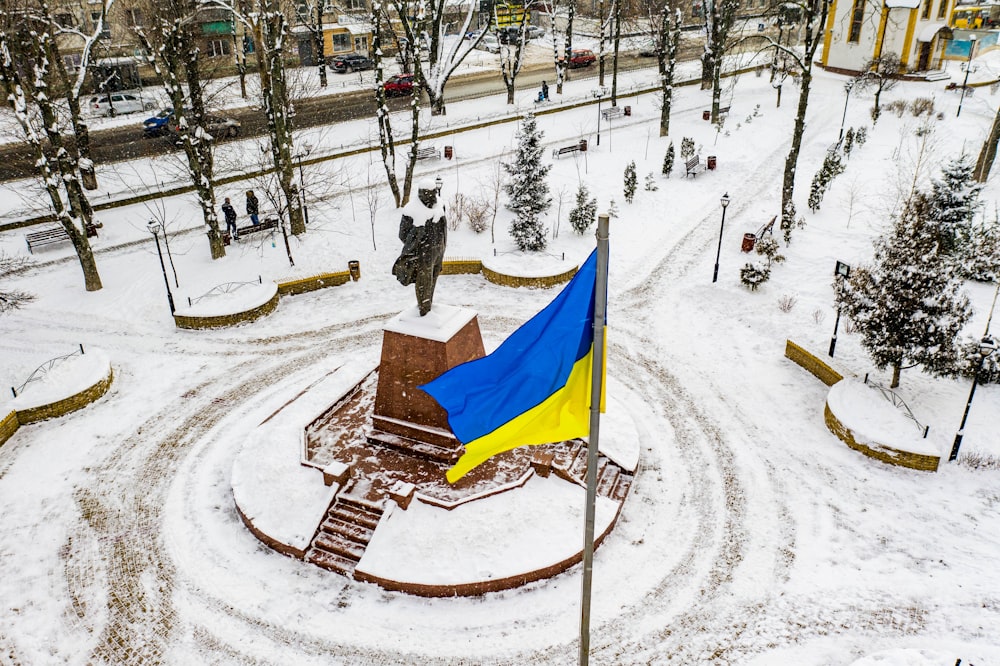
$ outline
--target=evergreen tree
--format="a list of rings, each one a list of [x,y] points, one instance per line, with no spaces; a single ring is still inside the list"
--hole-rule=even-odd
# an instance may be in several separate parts
[[[829,188],[833,178],[842,173],[845,169],[839,153],[835,149],[828,152],[820,169],[816,174],[812,182],[808,202],[809,208],[814,212],[819,209],[824,195]]]
[[[666,152],[662,168],[662,172],[665,176],[669,177],[672,172],[675,156],[675,150],[673,142],[671,141]]]
[[[970,227],[966,241],[962,244],[957,264],[960,273],[963,278],[980,281],[993,281],[1000,277],[1000,223],[995,219],[993,222]]]
[[[855,135],[853,127],[847,129],[844,137],[843,146],[843,151],[845,156],[849,158],[854,145]]]
[[[867,128],[863,126],[859,127],[855,133],[854,140],[858,148],[861,148],[867,140]]]
[[[612,198],[610,201],[608,209],[608,215],[610,219],[614,219],[619,217],[619,210],[615,200]]]
[[[512,162],[502,164],[509,177],[503,188],[510,199],[506,207],[516,215],[510,226],[510,232],[521,251],[540,251],[546,247],[547,241],[544,227],[540,218],[552,205],[546,178],[551,167],[542,163],[543,149],[541,143],[543,133],[538,130],[535,115],[528,113],[517,132],[518,146]]]
[[[978,206],[978,199],[982,186],[974,181],[972,177],[974,166],[969,155],[963,154],[943,166],[940,179],[932,179],[932,189],[930,200],[933,221],[937,226],[940,254],[954,255],[958,247],[968,241],[972,219]]]
[[[569,220],[572,227],[577,233],[582,234],[594,223],[596,218],[597,202],[596,198],[591,197],[588,188],[581,183],[577,192],[575,205],[570,214]]]
[[[624,197],[626,202],[630,203],[633,201],[637,186],[637,181],[636,166],[634,161],[632,161],[625,167],[624,178]]]
[[[958,335],[971,313],[968,299],[961,291],[961,284],[951,262],[941,262],[937,255],[937,229],[931,218],[932,210],[926,195],[917,191],[906,203],[891,231],[875,241],[875,264],[854,269],[849,280],[838,279],[834,286],[838,307],[853,323],[878,369],[893,368],[891,389],[899,385],[899,376],[904,364],[920,364],[926,372],[938,375],[952,374],[958,369],[960,353]]]
[[[658,191],[658,185],[656,184],[655,175],[651,172],[646,174],[644,189],[647,191]]]
[[[808,207],[814,212],[818,210],[822,201],[824,191],[824,187],[822,177],[822,170],[819,170],[814,176],[811,183],[809,196],[807,203]]]

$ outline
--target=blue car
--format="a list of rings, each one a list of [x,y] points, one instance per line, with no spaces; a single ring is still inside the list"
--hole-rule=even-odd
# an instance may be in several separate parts
[[[173,108],[165,108],[156,115],[143,121],[143,129],[146,137],[156,137],[164,135],[168,131],[167,124],[173,112]]]

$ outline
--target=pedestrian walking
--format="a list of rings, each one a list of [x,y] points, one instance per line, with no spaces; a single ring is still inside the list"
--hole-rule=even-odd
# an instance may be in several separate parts
[[[252,189],[246,192],[246,211],[250,218],[252,225],[259,225],[259,202]]]
[[[226,197],[222,206],[227,230],[233,240],[238,240],[237,227],[237,214],[230,201],[230,198]]]
[[[547,83],[544,79],[541,84],[541,100],[548,101],[549,97],[549,88]]]

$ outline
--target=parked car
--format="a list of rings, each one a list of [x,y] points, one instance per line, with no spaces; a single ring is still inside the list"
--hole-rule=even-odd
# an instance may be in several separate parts
[[[392,76],[383,83],[386,97],[403,96],[412,94],[413,88],[414,75],[409,73],[405,73]]]
[[[218,139],[225,137],[232,138],[238,136],[241,126],[241,122],[234,119],[210,115],[205,117],[205,130],[213,137]],[[175,116],[171,115],[168,120],[166,127],[165,133],[170,141],[176,145],[180,144],[181,140],[179,132],[179,127]]]
[[[482,30],[473,30],[466,33],[464,37],[467,40],[473,40],[477,38],[481,34]]]
[[[541,38],[545,36],[545,32],[542,28],[532,25],[526,26],[526,38],[530,40],[533,39],[537,39]]]
[[[640,43],[638,51],[639,56],[644,57],[653,57],[657,55],[657,45],[654,39],[647,39]]]
[[[569,67],[572,68],[586,67],[596,62],[596,56],[591,50],[583,49],[575,49],[572,50],[569,62]]]
[[[518,41],[520,33],[520,28],[513,26],[510,26],[497,29],[496,36],[501,44],[514,44]]]
[[[485,50],[491,53],[499,53],[500,49],[500,43],[497,37],[492,34],[485,34],[475,47],[478,49]]]
[[[88,102],[88,107],[93,115],[101,115],[110,117],[125,113],[131,113],[146,110],[153,110],[157,104],[152,98],[144,99],[139,93],[116,92],[109,94],[104,94],[91,97]]]
[[[347,54],[342,56],[337,56],[328,60],[330,66],[332,70],[338,73],[350,73],[356,71],[367,70],[373,68],[373,63],[369,58],[359,54]]]

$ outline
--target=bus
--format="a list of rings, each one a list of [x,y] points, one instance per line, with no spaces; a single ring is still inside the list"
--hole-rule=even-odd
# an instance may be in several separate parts
[[[965,6],[959,5],[952,10],[950,23],[951,27],[959,29],[991,29],[1000,25],[1000,5],[987,5]]]

